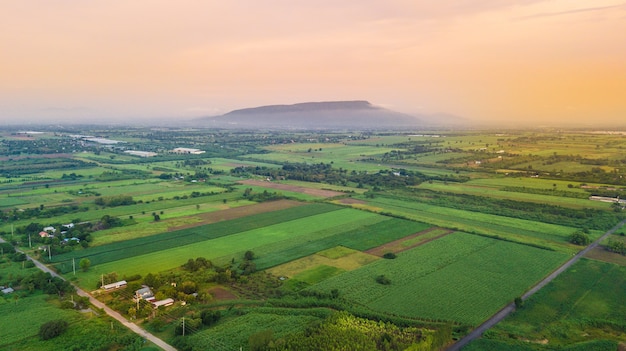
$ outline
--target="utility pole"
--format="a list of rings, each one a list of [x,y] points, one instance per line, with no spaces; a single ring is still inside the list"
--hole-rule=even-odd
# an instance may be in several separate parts
[[[29,242],[29,248],[32,248],[31,240],[31,236],[29,232],[28,236]]]
[[[182,323],[182,327],[183,325],[182,332],[182,336],[185,336],[185,319],[183,316]]]
[[[75,260],[76,259],[72,258],[73,268],[73,274],[74,276],[76,271],[75,270]]]
[[[48,245],[49,260],[51,263],[51,247],[52,246]]]

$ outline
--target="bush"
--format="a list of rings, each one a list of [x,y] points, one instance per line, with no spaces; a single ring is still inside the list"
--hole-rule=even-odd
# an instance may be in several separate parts
[[[44,324],[40,327],[39,334],[41,340],[48,340],[58,336],[62,334],[66,331],[68,327],[68,323],[64,320],[54,320]]]
[[[578,231],[577,231],[570,236],[569,241],[574,244],[577,245],[584,246],[588,245],[591,241],[591,240],[588,235],[582,232]]]
[[[383,258],[388,259],[394,259],[398,256],[394,253],[392,252],[388,252],[383,255]]]
[[[388,278],[384,275],[380,275],[376,277],[376,282],[383,285],[390,285],[391,283],[390,279]]]

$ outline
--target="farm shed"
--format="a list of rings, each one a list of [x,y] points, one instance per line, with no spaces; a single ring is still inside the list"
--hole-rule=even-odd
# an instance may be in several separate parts
[[[123,287],[125,287],[127,284],[128,283],[124,280],[104,285],[101,286],[102,289],[107,290],[117,289]]]
[[[171,306],[174,302],[175,301],[171,298],[167,298],[167,299],[157,301],[153,301],[152,304],[155,309],[162,306]]]
[[[6,288],[5,288],[0,291],[4,294],[9,294],[15,291],[14,290],[14,289],[10,287]]]

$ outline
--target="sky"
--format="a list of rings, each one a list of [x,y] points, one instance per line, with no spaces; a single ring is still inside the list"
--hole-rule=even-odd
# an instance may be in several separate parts
[[[0,0],[0,123],[34,122],[145,121],[219,115],[239,108],[313,101],[366,100],[373,104],[409,114],[449,113],[474,121],[493,123],[526,122],[530,124],[623,124],[626,120],[626,3],[622,0],[343,0],[226,0],[54,0]]]

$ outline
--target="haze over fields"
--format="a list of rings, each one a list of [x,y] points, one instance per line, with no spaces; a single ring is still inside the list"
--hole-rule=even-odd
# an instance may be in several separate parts
[[[343,101],[364,100],[399,113],[417,115],[444,113],[479,122],[585,125],[624,124],[626,117],[626,2],[622,0],[543,0],[341,1],[199,1],[183,0],[175,2],[136,0],[53,1],[25,0],[0,3],[0,124],[36,122],[126,122],[191,119],[225,114],[233,110],[259,106],[319,101]]]

